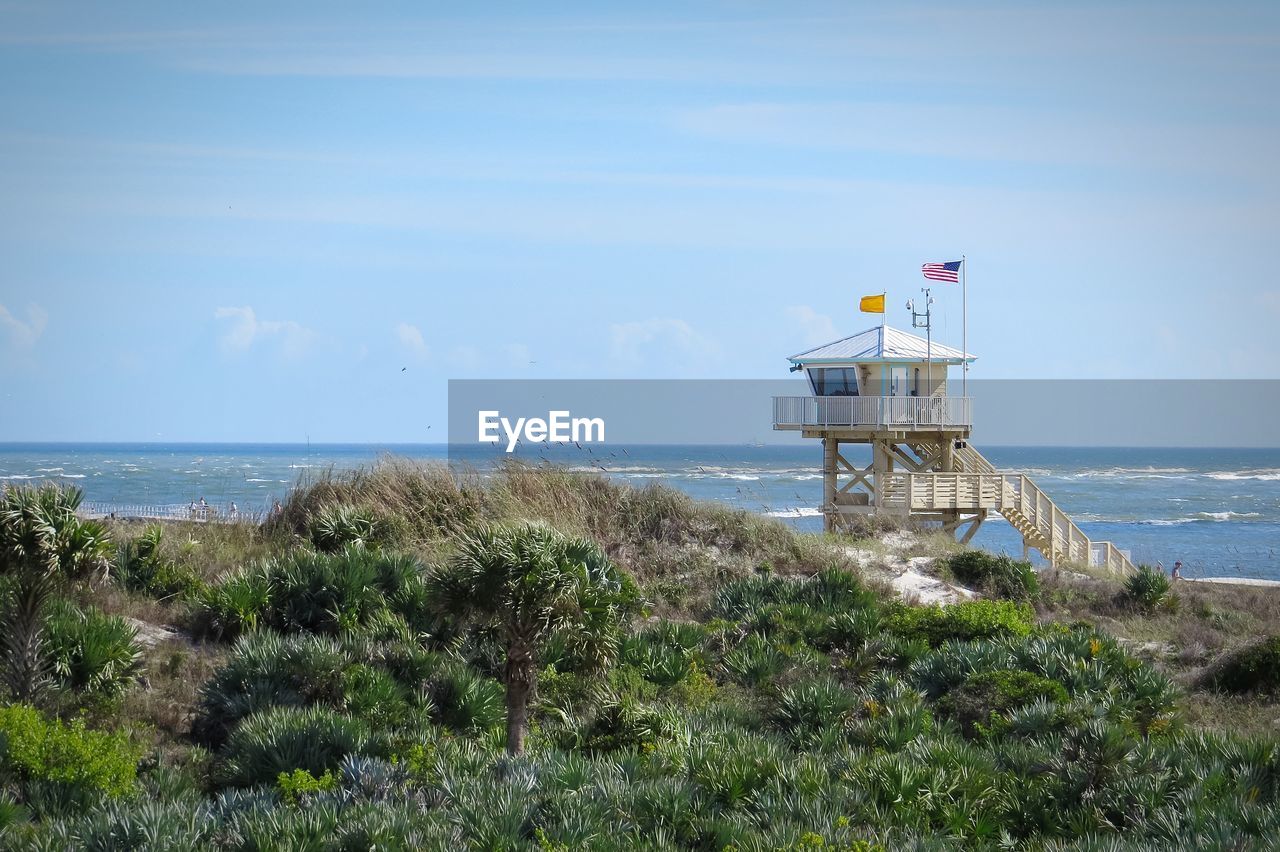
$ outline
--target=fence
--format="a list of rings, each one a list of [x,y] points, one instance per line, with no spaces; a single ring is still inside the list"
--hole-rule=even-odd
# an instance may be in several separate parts
[[[127,519],[185,521],[201,523],[236,523],[261,524],[270,514],[262,510],[239,510],[231,511],[230,507],[220,509],[216,506],[157,504],[124,504],[96,501],[86,501],[79,506],[79,513],[84,517]]]

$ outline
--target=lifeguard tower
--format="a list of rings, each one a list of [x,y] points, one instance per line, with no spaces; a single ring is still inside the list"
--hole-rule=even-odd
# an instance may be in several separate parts
[[[798,430],[806,437],[823,441],[823,528],[838,532],[855,515],[892,514],[935,524],[967,544],[991,512],[998,512],[1021,534],[1025,559],[1033,547],[1054,567],[1067,563],[1098,566],[1122,574],[1134,570],[1128,556],[1108,542],[1093,542],[1025,474],[997,470],[969,442],[973,422],[971,398],[950,393],[948,369],[975,361],[973,355],[883,324],[789,357],[792,371],[803,371],[810,395],[773,398],[775,430]],[[860,468],[849,461],[841,448],[858,444],[871,445],[870,465]]]

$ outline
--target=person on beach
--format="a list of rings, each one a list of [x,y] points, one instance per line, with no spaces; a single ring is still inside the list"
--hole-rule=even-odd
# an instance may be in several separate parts
[[[1171,574],[1171,579],[1175,581],[1181,579],[1181,569],[1182,565],[1181,561],[1175,561]]]
[[[234,501],[231,501],[229,508],[229,515],[234,516],[238,514],[238,510],[236,505]]]

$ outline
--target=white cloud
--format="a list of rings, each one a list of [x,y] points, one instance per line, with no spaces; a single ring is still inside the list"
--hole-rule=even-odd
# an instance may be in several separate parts
[[[453,348],[449,354],[449,361],[454,365],[459,368],[470,370],[476,368],[481,360],[480,350],[473,346],[467,345],[460,345]]]
[[[306,350],[314,338],[314,332],[292,320],[259,320],[251,306],[238,307],[218,307],[215,312],[215,319],[230,321],[229,328],[221,338],[222,345],[229,350],[246,351],[259,342],[273,340],[278,342],[281,353],[288,357],[298,357]]]
[[[409,354],[421,361],[425,361],[429,355],[429,349],[419,328],[413,324],[401,322],[395,328],[397,338],[402,348]]]
[[[47,323],[48,315],[40,306],[33,303],[27,306],[25,321],[19,319],[2,304],[0,304],[0,328],[14,345],[21,348],[31,347],[41,335]]]
[[[647,320],[611,325],[611,353],[613,358],[626,363],[637,364],[645,360],[645,354],[649,352],[662,353],[669,358],[673,356],[704,360],[717,354],[718,350],[714,343],[698,333],[684,320],[673,318],[652,318]]]
[[[508,362],[508,366],[514,369],[527,369],[533,364],[533,360],[530,349],[526,344],[520,343],[510,343],[504,345],[502,348]]]
[[[789,306],[786,310],[788,315],[801,327],[807,345],[818,345],[833,341],[839,337],[832,320],[829,316],[817,313],[814,309],[806,305]]]

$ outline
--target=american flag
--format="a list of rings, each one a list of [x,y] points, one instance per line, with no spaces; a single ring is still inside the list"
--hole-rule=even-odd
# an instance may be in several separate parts
[[[923,278],[952,283],[958,283],[962,261],[952,261],[943,263],[926,263],[922,265]]]

